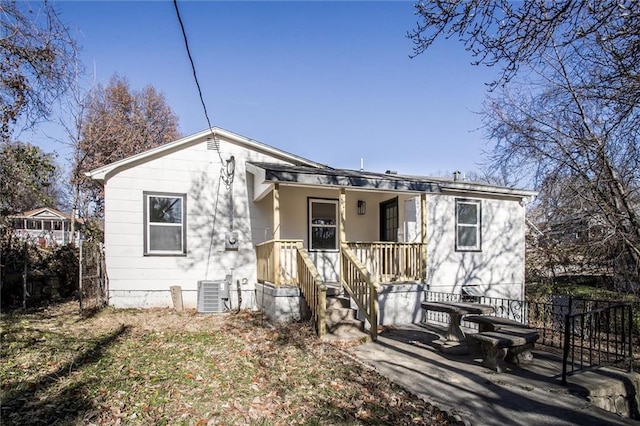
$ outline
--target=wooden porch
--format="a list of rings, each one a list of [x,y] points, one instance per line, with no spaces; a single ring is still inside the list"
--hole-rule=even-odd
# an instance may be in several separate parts
[[[381,282],[424,282],[426,278],[426,245],[422,243],[382,242],[345,242],[340,245],[340,285],[356,303],[358,308],[369,324],[370,333],[373,340],[377,339],[378,309],[378,296]],[[277,287],[286,285],[299,287],[308,305],[319,336],[323,338],[326,332],[327,287],[303,244],[303,240],[285,240],[277,239],[256,245],[257,265],[257,278],[259,283],[270,283]]]
[[[339,286],[355,301],[358,310],[368,323],[372,339],[376,341],[379,315],[378,296],[381,289],[380,283],[425,282],[427,261],[426,238],[426,187],[405,188],[406,192],[419,197],[418,213],[420,217],[418,242],[398,242],[398,222],[389,235],[385,235],[381,224],[387,222],[381,217],[373,216],[380,227],[380,238],[391,241],[348,241],[348,235],[356,235],[347,220],[347,193],[356,195],[350,199],[352,203],[363,193],[344,186],[337,187],[321,186],[324,190],[335,191],[337,208],[336,216],[330,218],[331,226],[335,228],[335,248],[328,251],[339,255],[335,266]],[[283,222],[281,203],[283,194],[281,186],[288,187],[287,183],[275,182],[269,185],[260,184],[256,201],[271,193],[272,223],[272,239],[256,245],[257,267],[257,282],[270,283],[276,287],[287,285],[298,287],[308,306],[319,336],[323,338],[326,332],[327,286],[310,254],[322,253],[323,250],[308,252],[302,239],[283,239],[281,235]],[[288,229],[289,234],[301,235],[298,228],[295,233]],[[398,208],[396,195],[396,210],[394,220],[398,220],[397,212]],[[395,187],[391,194],[396,194],[400,191]],[[380,182],[372,186],[381,192],[378,187]],[[357,215],[366,213],[362,210]]]

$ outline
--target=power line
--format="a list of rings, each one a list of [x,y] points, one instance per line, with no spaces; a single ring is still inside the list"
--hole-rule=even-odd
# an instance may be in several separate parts
[[[188,40],[183,22],[181,18],[180,13],[178,7],[177,0],[173,0],[173,2],[178,20],[181,28],[188,57],[190,62],[193,73],[193,75],[197,88],[201,102],[208,125],[209,129],[212,130],[212,126],[209,118],[206,106],[204,101],[202,92],[197,75],[196,70],[192,56],[190,50]]]
[[[197,88],[203,109],[208,124],[208,128],[215,140],[216,136],[213,132],[212,126],[210,121],[197,75],[195,65],[190,50],[188,40],[183,22],[180,15],[179,9],[177,4],[177,0],[173,0],[173,2],[178,20],[181,28],[186,49],[193,73],[193,75]],[[223,159],[219,149],[216,149],[221,165],[221,176],[225,183],[227,189],[229,189],[234,180],[235,162],[233,155],[225,162]]]

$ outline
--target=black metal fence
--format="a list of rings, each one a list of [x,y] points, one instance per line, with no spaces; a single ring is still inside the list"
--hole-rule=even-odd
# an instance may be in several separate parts
[[[542,300],[520,300],[482,296],[468,296],[457,294],[425,291],[425,301],[449,301],[453,302],[468,301],[477,303],[488,304],[494,307],[496,317],[508,318],[538,329],[540,337],[537,343],[543,346],[560,350],[571,355],[571,361],[565,357],[565,363],[570,362],[571,372],[598,365],[611,364],[629,360],[629,368],[632,368],[634,349],[640,348],[640,323],[639,306],[635,306],[636,317],[632,303],[622,304],[618,301],[590,299],[561,295],[554,295]],[[448,324],[448,315],[443,313],[428,311],[425,320],[443,325]],[[462,326],[471,329],[477,329],[478,324],[462,321]],[[620,346],[625,348],[623,358]]]
[[[563,362],[562,383],[566,385],[566,376],[577,371],[584,370],[595,366],[619,364],[632,372],[633,366],[633,307],[631,303],[621,303],[580,313],[566,314],[563,351]]]

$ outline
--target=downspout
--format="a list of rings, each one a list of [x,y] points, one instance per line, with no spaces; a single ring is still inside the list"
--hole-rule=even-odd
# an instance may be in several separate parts
[[[522,300],[525,300],[526,296],[526,251],[527,247],[526,238],[526,224],[528,220],[526,217],[526,208],[527,204],[526,198],[522,197],[520,205],[521,204],[523,212],[523,238],[524,240],[522,258],[523,259],[522,266],[522,273],[521,296]],[[540,230],[534,225],[535,230],[541,234]]]

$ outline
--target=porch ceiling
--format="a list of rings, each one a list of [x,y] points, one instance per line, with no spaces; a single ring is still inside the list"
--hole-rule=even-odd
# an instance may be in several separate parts
[[[248,162],[248,170],[255,175],[264,176],[264,183],[286,183],[302,185],[342,187],[354,187],[363,189],[411,192],[440,192],[439,184],[431,180],[386,173],[378,173],[345,169],[321,168],[270,163]]]

